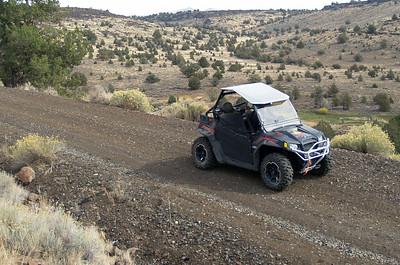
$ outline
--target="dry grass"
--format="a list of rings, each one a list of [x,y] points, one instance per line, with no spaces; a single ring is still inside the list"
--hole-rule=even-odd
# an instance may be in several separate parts
[[[93,87],[95,88],[89,90],[87,94],[85,99],[90,102],[103,103],[108,104],[110,101],[113,94],[106,91],[103,86],[97,85]]]
[[[173,117],[192,121],[196,121],[199,120],[200,115],[204,113],[207,109],[207,107],[204,103],[194,101],[190,99],[184,99],[184,100],[176,102],[162,109],[161,114],[162,116]]]
[[[47,206],[43,204],[38,208],[31,208],[22,204],[25,198],[27,193],[16,185],[11,176],[3,172],[0,172],[0,252],[1,264],[16,264],[16,260],[20,257],[27,259],[35,259],[40,260],[43,264],[66,265],[89,265],[116,264],[116,257],[110,257],[108,254],[111,249],[111,245],[105,241],[102,235],[93,227],[84,227],[67,215],[60,209]],[[122,263],[117,264],[133,264],[125,255],[126,260]]]
[[[61,151],[64,145],[62,141],[55,137],[45,137],[34,134],[26,136],[19,140],[13,145],[7,148],[3,148],[3,152],[9,162],[9,166],[12,172],[26,165],[30,165],[38,161],[47,162],[51,163],[56,157],[57,152]]]

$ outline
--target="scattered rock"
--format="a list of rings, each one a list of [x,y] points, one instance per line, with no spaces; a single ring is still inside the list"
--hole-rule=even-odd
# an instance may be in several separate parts
[[[30,192],[27,198],[27,201],[32,202],[39,202],[40,198],[40,196],[38,194],[34,193],[31,192],[31,194]]]
[[[24,184],[28,184],[32,182],[35,177],[35,172],[31,167],[25,166],[26,167],[22,167],[20,171],[17,173],[17,177],[19,181],[20,181]]]

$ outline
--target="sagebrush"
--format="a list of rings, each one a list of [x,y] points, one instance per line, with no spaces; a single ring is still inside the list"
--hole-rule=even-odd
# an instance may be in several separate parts
[[[32,134],[24,137],[20,139],[13,145],[5,148],[5,154],[8,158],[10,164],[11,170],[17,170],[23,166],[30,165],[38,161],[46,162],[50,163],[56,159],[57,152],[61,151],[64,146],[63,141],[56,137],[52,137],[40,136],[36,134]]]
[[[28,258],[40,260],[44,264],[69,265],[114,264],[116,259],[108,256],[111,245],[105,241],[100,233],[93,227],[84,227],[75,221],[68,215],[64,214],[62,210],[48,206],[44,203],[40,203],[40,207],[31,208],[27,205],[23,205],[28,193],[24,190],[16,185],[13,178],[4,172],[0,172],[0,256],[2,259],[2,264],[11,265],[19,258]]]
[[[145,112],[150,112],[154,109],[153,108],[148,98],[145,94],[140,91],[136,89],[129,89],[131,90],[119,91],[114,92],[110,100],[110,105],[116,106],[128,109],[140,111]]]
[[[373,125],[369,123],[365,123],[364,125],[354,127],[347,133],[343,135],[339,135],[333,138],[332,145],[333,147],[345,149],[365,153],[388,156],[394,154],[395,148],[393,144],[390,140],[388,135],[378,126]]]

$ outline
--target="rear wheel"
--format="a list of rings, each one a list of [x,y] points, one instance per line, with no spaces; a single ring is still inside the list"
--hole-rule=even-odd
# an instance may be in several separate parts
[[[197,168],[204,169],[209,169],[214,167],[217,165],[217,161],[212,150],[212,147],[210,143],[206,137],[198,137],[194,142],[192,146],[192,155],[194,163]]]
[[[261,176],[263,181],[267,187],[273,190],[277,191],[281,191],[291,184],[293,177],[293,169],[290,160],[285,156],[281,154],[277,153],[273,153],[265,156],[261,163],[260,168]]]
[[[331,154],[327,154],[314,169],[310,171],[310,174],[320,177],[324,176],[328,174],[332,167],[332,159],[330,155]]]

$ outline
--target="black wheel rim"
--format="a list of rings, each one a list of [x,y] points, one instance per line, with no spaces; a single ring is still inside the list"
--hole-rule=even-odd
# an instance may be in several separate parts
[[[207,156],[207,152],[204,146],[204,145],[201,144],[197,146],[195,150],[195,154],[196,158],[199,162],[204,162],[206,160]]]
[[[276,163],[272,162],[268,162],[265,168],[265,175],[272,184],[278,184],[280,181],[281,177],[281,173],[279,167]]]

